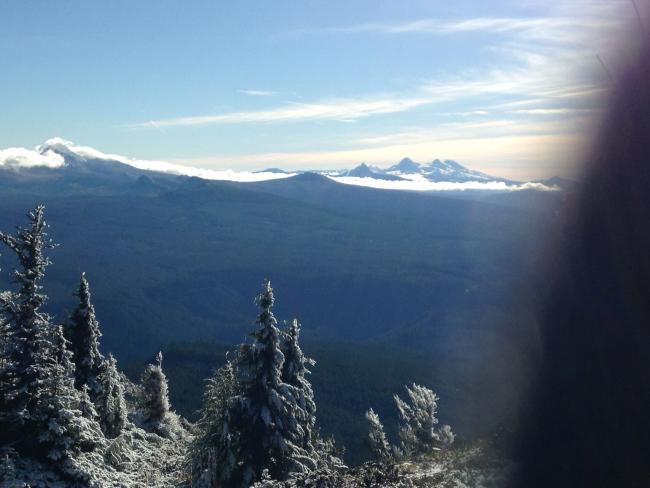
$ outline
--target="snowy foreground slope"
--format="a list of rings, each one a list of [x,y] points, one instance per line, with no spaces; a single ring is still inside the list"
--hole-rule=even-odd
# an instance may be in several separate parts
[[[171,441],[135,428],[126,433],[107,447],[103,459],[101,454],[88,455],[79,459],[80,466],[92,473],[93,481],[86,485],[80,485],[62,480],[58,474],[39,463],[29,460],[15,460],[11,466],[12,473],[1,482],[0,487],[33,487],[70,488],[80,486],[93,486],[111,488],[149,487],[182,488],[191,486],[186,480],[183,471],[178,468],[182,463],[186,440]],[[253,488],[295,488],[302,487],[325,488],[361,488],[365,487],[408,488],[430,487],[447,488],[497,488],[504,487],[513,468],[507,461],[490,454],[486,446],[480,444],[466,448],[437,454],[413,461],[395,464],[371,462],[356,468],[339,472],[315,473],[300,479],[282,482],[264,479],[254,484]],[[107,457],[114,460],[112,465],[106,465],[103,460]]]
[[[7,457],[0,467],[1,488],[47,488],[95,487],[99,488],[118,487],[171,487],[182,486],[184,457],[190,437],[187,431],[179,424],[177,418],[170,422],[169,436],[163,436],[145,430],[130,423],[117,438],[103,441],[94,452],[80,454],[69,469],[85,473],[88,477],[82,481],[73,481],[65,478],[59,470],[53,470],[49,464],[22,457]]]
[[[452,451],[441,452],[406,462],[390,463],[369,462],[357,468],[336,474],[314,474],[306,479],[282,482],[266,479],[255,484],[253,488],[297,488],[302,487],[325,488],[360,488],[365,487],[384,488],[498,488],[506,486],[508,478],[513,471],[513,466],[507,461],[495,456],[483,442],[472,446]]]

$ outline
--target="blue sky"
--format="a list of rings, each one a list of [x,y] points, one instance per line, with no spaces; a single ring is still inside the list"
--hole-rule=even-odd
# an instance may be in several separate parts
[[[581,0],[566,2],[530,1],[326,1],[191,2],[142,0],[101,2],[28,2],[8,1],[0,2],[0,61],[3,67],[0,79],[0,147],[34,147],[55,135],[104,151],[141,159],[161,160],[214,169],[254,170],[276,165],[288,169],[349,167],[363,161],[383,166],[407,156],[423,161],[441,158],[456,159],[475,169],[521,179],[572,173],[587,132],[599,115],[610,82],[597,57],[609,64],[610,45],[621,25],[634,14],[630,2]]]

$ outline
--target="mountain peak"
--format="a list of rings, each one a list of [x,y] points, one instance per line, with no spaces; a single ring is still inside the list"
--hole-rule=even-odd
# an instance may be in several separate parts
[[[375,176],[375,172],[364,162],[363,162],[351,170],[347,171],[346,176],[359,177],[371,177]]]
[[[387,171],[396,171],[404,173],[411,173],[418,172],[420,168],[420,164],[415,162],[409,157],[404,157],[400,162],[395,165],[390,167]]]
[[[274,167],[270,167],[262,170],[256,171],[253,173],[264,173],[283,174],[287,174],[287,171],[283,170],[284,169]]]
[[[573,180],[561,177],[556,175],[552,177],[534,181],[550,187],[555,187],[559,188],[563,190],[573,190],[577,188],[579,184],[578,181]]]
[[[47,140],[44,143],[37,147],[37,149],[40,153],[44,153],[50,150],[66,150],[70,151],[70,149],[73,145],[72,142],[59,137],[55,137]]]
[[[294,182],[329,182],[333,181],[326,176],[317,173],[312,171],[305,171],[307,172],[300,173],[290,178]]]
[[[360,164],[353,169],[346,172],[344,176],[363,178],[371,178],[385,180],[402,180],[399,176],[387,174],[380,169],[374,168],[368,165],[365,162]]]
[[[71,141],[58,137],[54,137],[46,141],[35,149],[42,155],[49,153],[54,153],[63,157],[65,161],[66,165],[80,166],[86,164],[89,158],[103,158],[106,156],[92,148],[77,146]]]

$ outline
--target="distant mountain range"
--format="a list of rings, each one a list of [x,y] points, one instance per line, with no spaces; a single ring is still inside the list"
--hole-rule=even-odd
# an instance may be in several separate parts
[[[382,169],[375,166],[371,167],[363,163],[352,170],[341,172],[339,176],[369,177],[381,179],[411,179],[415,176],[420,176],[429,181],[436,182],[462,182],[477,181],[481,182],[498,181],[509,183],[519,183],[512,180],[493,176],[477,171],[471,170],[457,162],[452,160],[444,160],[436,159],[427,164],[420,164],[407,157],[403,159],[398,163],[386,169]]]
[[[0,151],[0,169],[18,170],[28,168],[44,177],[50,171],[74,169],[79,172],[88,172],[118,173],[140,174],[145,171],[197,177],[210,180],[249,181],[260,181],[291,177],[301,173],[314,172],[344,183],[379,188],[427,191],[432,190],[562,190],[571,189],[575,186],[574,182],[556,176],[548,179],[525,182],[494,176],[468,168],[456,161],[435,159],[429,163],[418,163],[407,157],[387,168],[362,163],[350,170],[317,170],[313,171],[299,170],[289,172],[277,167],[255,172],[215,171],[162,162],[133,160],[125,157],[106,154],[89,147],[77,146],[58,137],[45,142],[34,151],[19,149]]]
[[[396,164],[384,169],[376,166],[363,163],[350,170],[322,172],[330,176],[339,177],[372,178],[378,180],[399,181],[415,181],[423,179],[430,182],[438,182],[462,183],[475,182],[481,183],[497,182],[512,186],[527,184],[524,182],[490,175],[482,172],[469,169],[456,161],[435,159],[429,163],[423,164],[414,161],[410,158],[406,157]],[[567,190],[575,187],[576,182],[557,176],[527,183],[538,184],[551,189]]]

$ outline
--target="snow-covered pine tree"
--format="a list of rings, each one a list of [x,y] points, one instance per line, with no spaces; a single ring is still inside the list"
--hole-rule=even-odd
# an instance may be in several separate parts
[[[402,449],[405,455],[417,455],[429,453],[435,449],[445,447],[453,442],[454,437],[450,427],[446,425],[438,429],[437,407],[438,397],[431,389],[413,383],[411,387],[406,386],[409,403],[402,400],[398,395],[394,396],[400,418],[399,434],[402,442]]]
[[[378,461],[384,461],[390,458],[392,451],[384,430],[384,427],[379,418],[379,417],[371,407],[366,413],[365,416],[369,423],[369,430],[366,442],[367,446],[370,451],[373,458]]]
[[[284,356],[280,348],[280,334],[272,309],[275,300],[271,285],[268,280],[256,300],[261,309],[256,321],[258,328],[251,334],[254,343],[242,345],[237,362],[242,393],[231,400],[226,419],[226,431],[229,436],[229,458],[232,462],[226,466],[223,475],[224,487],[248,487],[260,477],[266,468],[274,479],[286,479],[290,473],[306,472],[315,468],[318,462],[301,446],[305,433],[298,420],[300,415],[298,403],[299,393],[296,388],[283,382],[281,377],[284,360]]]
[[[225,365],[217,370],[213,376],[208,379],[203,398],[203,404],[199,413],[200,417],[195,425],[197,432],[189,448],[188,455],[188,463],[193,486],[201,488],[210,488],[219,486],[223,480],[226,466],[232,465],[235,460],[229,458],[229,434],[226,428],[226,415],[230,400],[238,394],[238,385],[232,362],[228,360]]]
[[[8,326],[6,321],[0,313],[0,371],[1,373],[7,364],[8,356]],[[0,416],[5,408],[5,403],[6,387],[4,380],[0,372]],[[2,296],[2,292],[0,292],[0,297]]]
[[[47,447],[47,458],[56,461],[65,460],[75,453],[81,450],[90,450],[102,442],[103,436],[96,422],[92,417],[92,411],[88,412],[88,405],[82,393],[74,388],[74,366],[72,362],[72,354],[67,348],[67,342],[64,335],[62,326],[54,325],[52,332],[52,341],[53,363],[50,367],[50,375],[43,380],[41,391],[31,417],[39,424],[38,441]]]
[[[70,360],[61,328],[52,324],[50,317],[40,310],[47,298],[41,291],[40,283],[50,262],[44,251],[55,246],[46,234],[47,225],[44,219],[44,206],[40,205],[28,214],[29,226],[18,228],[15,236],[0,232],[0,239],[16,256],[19,266],[13,273],[13,282],[18,285],[18,290],[0,293],[0,315],[5,317],[6,342],[4,364],[0,370],[0,381],[4,386],[4,395],[0,419],[0,430],[3,434],[3,440],[12,444],[21,453],[54,459],[64,458],[78,448],[93,443],[92,425],[84,421],[79,408],[79,395],[72,385],[73,366]]]
[[[281,377],[283,382],[294,387],[298,395],[296,399],[298,404],[298,420],[304,433],[304,437],[301,446],[311,453],[314,448],[312,442],[316,433],[315,429],[316,417],[316,405],[314,401],[314,396],[311,384],[307,378],[307,374],[311,374],[307,367],[315,365],[315,361],[304,356],[299,344],[300,324],[295,318],[284,332],[284,338],[281,345],[281,349],[284,356],[284,360]]]
[[[143,421],[155,424],[159,423],[164,420],[169,411],[168,386],[166,377],[162,369],[162,354],[160,351],[156,356],[156,364],[150,364],[146,367],[141,379],[142,383],[142,392],[143,396],[142,400],[143,416]]]
[[[90,398],[88,386],[84,384],[82,387],[80,401],[80,410],[82,414],[85,418],[93,420],[97,422],[99,421],[99,416],[95,407],[93,403]]]
[[[117,369],[115,358],[109,353],[102,365],[102,369],[97,378],[100,386],[98,395],[95,401],[100,426],[106,437],[113,438],[117,437],[121,432],[127,422],[127,408],[124,397],[124,390],[119,373]]]
[[[33,407],[35,388],[46,375],[48,366],[47,351],[50,345],[48,335],[49,317],[39,311],[46,298],[38,292],[45,269],[50,263],[44,254],[44,250],[54,246],[47,238],[42,206],[29,213],[30,228],[19,228],[16,236],[0,232],[0,241],[16,254],[22,269],[14,271],[13,281],[20,286],[19,292],[7,291],[0,294],[0,315],[4,317],[3,331],[5,336],[4,363],[0,373],[0,381],[4,389],[2,408],[0,412],[0,431],[10,440],[19,435],[28,419],[29,408]]]
[[[84,273],[82,272],[78,288],[74,295],[79,298],[79,303],[69,318],[65,328],[66,336],[70,344],[70,350],[72,351],[75,365],[75,387],[80,390],[85,383],[88,387],[91,398],[95,399],[99,393],[99,384],[97,378],[101,371],[104,359],[99,350],[99,339],[101,335],[99,324],[96,318],[94,306],[91,301],[91,296],[89,284]]]
[[[454,443],[455,439],[455,435],[452,430],[450,425],[444,424],[439,430],[438,434],[440,443],[442,448],[448,448]]]

